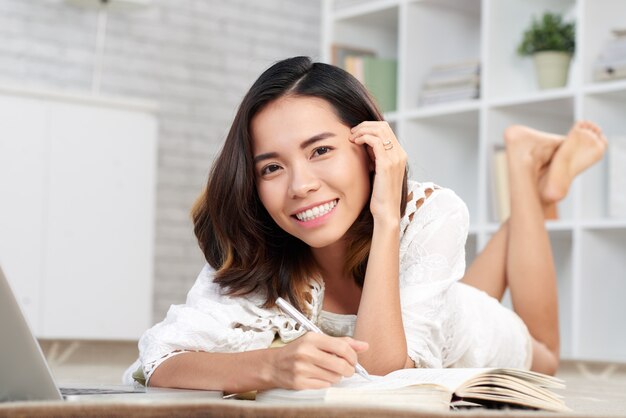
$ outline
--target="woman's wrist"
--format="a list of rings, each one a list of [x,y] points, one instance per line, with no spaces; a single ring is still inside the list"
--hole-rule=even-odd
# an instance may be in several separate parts
[[[258,374],[260,388],[264,389],[277,387],[278,386],[275,374],[277,367],[276,368],[277,357],[279,353],[280,347],[275,348],[269,348],[261,351],[263,354],[262,359],[259,363]]]
[[[400,227],[400,223],[401,219],[399,215],[397,216],[386,214],[377,216],[373,215],[374,223],[374,230],[389,231],[399,231]]]

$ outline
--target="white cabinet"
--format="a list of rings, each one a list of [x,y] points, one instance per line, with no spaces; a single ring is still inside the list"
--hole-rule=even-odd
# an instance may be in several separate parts
[[[378,56],[396,58],[398,62],[397,111],[386,115],[408,153],[412,179],[435,182],[455,190],[468,204],[471,217],[471,228],[467,243],[468,263],[483,247],[499,226],[492,204],[491,154],[495,144],[503,144],[503,129],[512,123],[524,124],[548,131],[565,133],[576,119],[596,120],[610,139],[626,135],[626,80],[600,83],[593,82],[592,71],[594,61],[611,35],[611,29],[626,28],[626,0],[324,0],[322,48],[325,60],[330,62],[332,44],[346,45],[375,51]],[[626,312],[623,301],[626,290],[626,219],[608,217],[608,157],[576,179],[567,199],[559,204],[559,220],[546,222],[553,246],[559,284],[562,353],[563,357],[626,360]],[[545,11],[560,12],[577,22],[577,47],[567,87],[554,90],[538,90],[531,58],[522,58],[515,53],[522,34],[534,15],[538,17]],[[481,99],[420,107],[418,99],[424,78],[433,65],[477,59],[481,64]]]
[[[157,123],[153,113],[143,108],[109,103],[103,100],[78,100],[74,97],[9,93],[0,93],[0,208],[0,261],[38,337],[50,338],[105,339],[136,339],[151,324]]]

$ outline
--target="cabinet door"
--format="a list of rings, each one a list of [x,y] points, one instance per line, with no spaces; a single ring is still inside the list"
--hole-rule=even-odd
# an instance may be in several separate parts
[[[45,232],[43,221],[45,199],[44,174],[46,169],[47,153],[45,138],[47,115],[47,108],[45,104],[35,99],[0,95],[0,264],[12,287],[32,328],[37,334],[40,330],[41,281],[42,275],[43,239]]]
[[[143,112],[64,103],[51,104],[48,134],[50,143],[49,175],[47,179],[48,203],[45,220],[48,231],[45,238],[45,269],[43,287],[45,302],[42,308],[42,336],[52,338],[93,338],[136,339],[151,323],[156,147],[156,118]]]

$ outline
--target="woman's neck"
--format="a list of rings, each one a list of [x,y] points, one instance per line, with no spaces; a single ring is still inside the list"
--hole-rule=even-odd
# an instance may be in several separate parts
[[[325,285],[324,300],[322,308],[327,311],[342,314],[356,314],[359,305],[361,293],[361,289],[355,282],[350,274],[345,272],[345,263],[347,251],[347,247],[343,242],[339,242],[330,246],[324,248],[312,249],[313,256],[318,266]]]
[[[348,248],[345,242],[340,240],[324,248],[310,248],[316,263],[319,267],[322,277],[326,280],[330,280],[339,278],[345,275],[346,256],[348,252]]]
[[[320,272],[325,281],[338,279],[344,275],[344,270],[347,251],[347,246],[343,241],[339,241],[323,248],[311,248],[312,254],[315,261],[320,270]]]

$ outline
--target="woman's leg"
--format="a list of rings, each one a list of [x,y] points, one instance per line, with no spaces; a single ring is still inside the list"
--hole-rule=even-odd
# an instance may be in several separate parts
[[[556,212],[556,203],[565,196],[571,182],[576,175],[595,163],[601,158],[607,146],[607,142],[601,131],[595,124],[588,122],[578,122],[574,126],[567,137],[568,141],[557,148],[549,163],[540,172],[538,185],[540,189],[542,198],[542,205],[545,219],[551,219]],[[500,301],[507,287],[506,268],[508,249],[509,221],[507,220],[501,226],[478,256],[468,268],[462,281],[486,292]],[[566,138],[556,135],[544,134],[561,141]],[[535,135],[544,133],[531,130]]]
[[[507,267],[510,217],[501,226],[467,269],[462,281],[466,284],[471,285],[485,292],[496,299],[501,300],[507,288]],[[536,137],[545,137],[546,141],[541,160],[550,160],[565,137],[546,133],[522,127],[512,127],[505,132],[505,138],[513,138],[523,140],[519,134],[531,133]],[[553,218],[556,211],[556,202],[547,202],[542,200],[543,219]],[[518,149],[512,146],[507,146],[507,160],[518,160]],[[544,164],[539,173],[538,185],[541,185],[545,178],[549,165]]]
[[[542,200],[539,185],[541,167],[549,161],[554,151],[560,144],[558,140],[539,132],[522,127],[513,127],[507,131],[506,138],[511,196],[511,213],[508,224],[508,235],[506,259],[506,279],[510,292],[514,310],[524,322],[534,340],[541,343],[533,348],[533,369],[545,372],[552,373],[556,371],[560,346],[559,335],[557,286],[556,275],[549,236],[545,226]]]
[[[556,277],[548,235],[544,225],[544,215],[554,209],[549,207],[565,196],[571,182],[576,175],[600,159],[606,148],[606,141],[598,127],[588,122],[576,123],[565,140],[561,137],[518,126],[509,128],[505,135],[512,198],[511,205],[511,217],[492,238],[485,249],[468,270],[463,281],[484,290],[494,297],[500,298],[509,285],[514,309],[527,325],[534,340],[534,369],[552,372],[558,363],[559,346]]]

